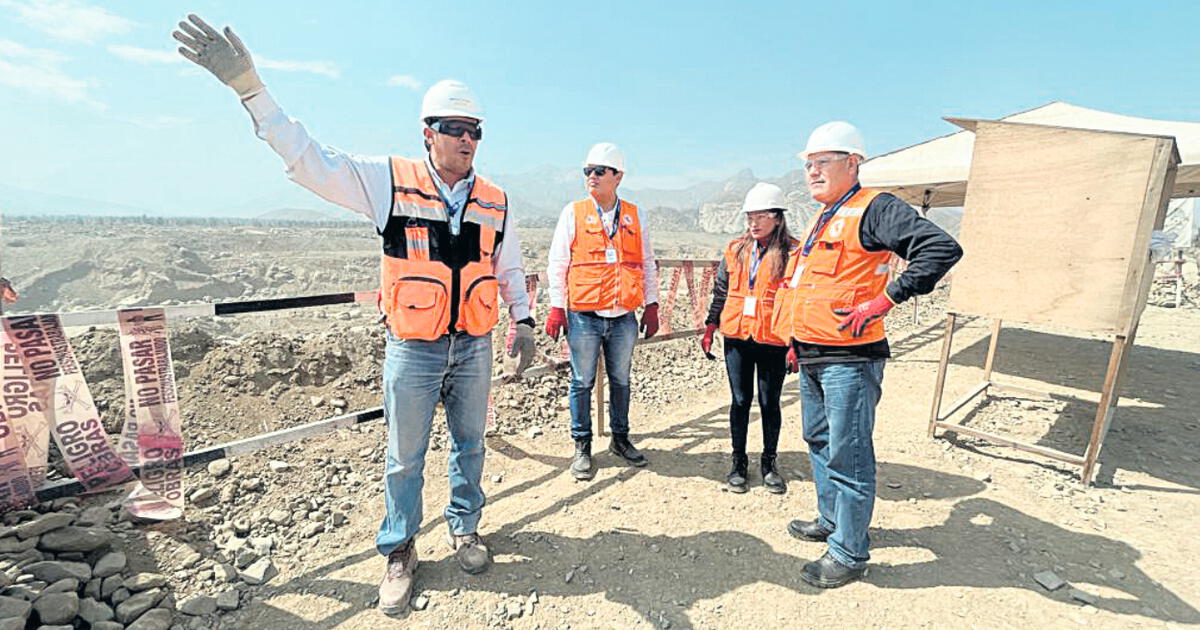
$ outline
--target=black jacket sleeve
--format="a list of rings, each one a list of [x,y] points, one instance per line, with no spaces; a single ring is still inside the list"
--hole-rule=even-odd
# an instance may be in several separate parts
[[[712,290],[712,300],[710,304],[705,324],[719,325],[721,313],[724,307],[728,290],[729,275],[724,256],[722,256],[715,277]]]
[[[919,215],[911,206],[889,193],[883,193],[874,198],[865,211],[860,226],[860,238],[867,251],[891,251],[908,262],[908,268],[887,286],[886,290],[892,301],[898,304],[914,296],[931,292],[938,282],[963,255],[962,249],[955,239],[931,221]]]

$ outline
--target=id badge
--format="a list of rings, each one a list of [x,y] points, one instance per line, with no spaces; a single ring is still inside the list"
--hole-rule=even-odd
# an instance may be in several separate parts
[[[617,251],[613,248],[607,248],[605,251],[606,262],[610,264],[614,264],[618,262]]]
[[[746,316],[754,316],[756,308],[756,297],[752,296],[747,296],[749,297],[744,298],[743,315]]]

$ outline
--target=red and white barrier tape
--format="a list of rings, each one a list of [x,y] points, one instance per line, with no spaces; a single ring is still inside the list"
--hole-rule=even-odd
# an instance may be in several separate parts
[[[126,417],[119,446],[120,455],[128,465],[139,467],[140,480],[123,504],[133,516],[158,520],[170,520],[182,516],[184,498],[182,457],[184,452],[177,392],[167,333],[166,315],[161,308],[124,310],[119,313],[120,343],[125,375]]]

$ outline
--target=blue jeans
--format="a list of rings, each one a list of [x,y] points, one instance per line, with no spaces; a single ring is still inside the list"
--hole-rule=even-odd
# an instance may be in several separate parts
[[[377,550],[384,556],[416,535],[423,518],[422,505],[423,473],[435,405],[440,400],[445,408],[450,439],[449,468],[450,503],[443,512],[451,531],[458,536],[475,532],[486,500],[480,483],[485,454],[484,435],[491,374],[492,348],[490,335],[475,337],[464,333],[445,335],[434,341],[399,339],[388,330],[383,371],[384,411],[388,429],[387,453],[384,480],[386,513],[376,537]]]
[[[881,395],[884,360],[846,363],[802,364],[800,374],[802,400],[803,436],[809,447],[820,524],[832,532],[827,540],[830,552],[836,560],[852,568],[861,568],[868,562],[870,541],[868,533],[876,492],[876,463],[872,435],[875,419],[875,409]]]
[[[592,435],[591,418],[591,395],[595,381],[598,359],[603,348],[610,397],[610,431],[614,434],[629,434],[628,415],[630,395],[629,383],[633,351],[638,332],[638,324],[632,312],[613,318],[603,318],[591,312],[567,311],[567,334],[572,372],[569,400],[571,415],[571,433],[573,440],[590,439]]]

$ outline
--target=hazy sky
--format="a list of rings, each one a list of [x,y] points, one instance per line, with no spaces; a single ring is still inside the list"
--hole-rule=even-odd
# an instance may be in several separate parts
[[[301,120],[320,141],[357,153],[418,155],[421,149],[417,115],[422,90],[442,77],[462,78],[479,94],[489,118],[477,165],[485,173],[519,173],[547,164],[575,167],[594,141],[615,141],[627,151],[630,187],[672,187],[725,176],[747,165],[763,176],[775,176],[798,165],[793,156],[814,126],[831,119],[847,119],[863,129],[871,155],[954,131],[941,115],[996,117],[1056,100],[1138,116],[1200,121],[1200,52],[1195,33],[1200,4],[1195,2],[756,2],[752,3],[658,2],[288,2],[0,0],[0,185],[115,202],[166,212],[195,212],[290,193],[279,159],[252,134],[249,119],[231,91],[178,57],[169,32],[189,11],[237,30],[258,60],[263,79],[287,112]]]

